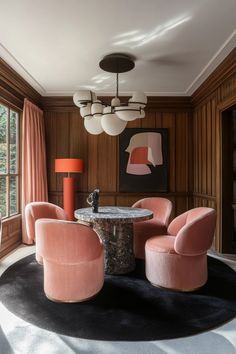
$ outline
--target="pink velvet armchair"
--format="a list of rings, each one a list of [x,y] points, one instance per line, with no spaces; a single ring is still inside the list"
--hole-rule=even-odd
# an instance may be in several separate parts
[[[94,230],[87,226],[75,222],[46,219],[40,219],[36,221],[36,242],[40,254],[43,258],[44,272],[44,290],[47,297],[52,300],[62,302],[78,302],[87,300],[99,292],[103,285],[104,279],[104,259],[103,244]]]
[[[172,209],[172,205],[171,201],[165,198],[155,197],[151,197],[149,198],[145,198],[138,201],[131,206],[137,208],[142,208],[151,210],[154,214],[153,219],[145,221],[139,222],[134,223],[134,253],[136,258],[145,259],[145,244],[148,239],[153,236],[158,235],[166,234],[170,216]]]
[[[32,203],[27,204],[25,208],[25,217],[26,229],[28,237],[31,241],[35,241],[35,223],[37,219],[43,218],[58,219],[63,220],[67,220],[66,214],[64,210],[58,206],[51,203],[45,202],[30,202]],[[40,263],[42,263],[42,258],[38,252],[37,247],[37,243],[36,245],[36,260]]]
[[[168,234],[159,236],[154,236],[147,241],[145,246],[146,260],[146,273],[147,279],[154,285],[184,291],[190,291],[198,288],[204,285],[207,280],[207,251],[211,246],[214,236],[216,217],[215,209],[203,207],[199,207],[188,211],[175,218],[170,224],[168,228]]]

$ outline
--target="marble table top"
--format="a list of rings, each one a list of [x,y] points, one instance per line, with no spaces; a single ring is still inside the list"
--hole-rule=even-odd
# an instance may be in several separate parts
[[[147,209],[138,208],[126,207],[107,206],[107,207],[98,207],[98,213],[93,213],[91,208],[83,208],[75,210],[74,214],[76,218],[80,220],[89,222],[98,221],[109,221],[123,223],[130,223],[138,221],[142,221],[150,219],[153,217],[153,212]]]

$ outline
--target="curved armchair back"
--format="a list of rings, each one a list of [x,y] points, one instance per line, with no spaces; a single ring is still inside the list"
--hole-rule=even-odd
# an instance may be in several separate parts
[[[57,263],[76,264],[80,262],[89,261],[99,258],[104,249],[101,241],[95,231],[89,227],[75,222],[51,219],[40,219],[36,221],[36,237],[37,249],[44,259]]]
[[[32,202],[28,204],[27,204],[25,208],[25,213],[26,229],[29,239],[34,240],[35,240],[35,223],[37,219],[43,218],[58,219],[63,220],[67,220],[66,214],[64,210],[58,206],[51,203],[45,202]]]
[[[93,229],[87,226],[74,222],[62,220],[48,219],[40,219],[36,221],[36,244],[37,250],[43,260],[44,274],[44,290],[47,297],[52,300],[67,302],[73,302],[84,301],[92,297],[102,288],[104,281],[104,256],[103,245],[99,238]]]
[[[184,255],[198,255],[206,253],[211,246],[213,240],[215,228],[216,218],[216,213],[214,209],[205,207],[198,207],[190,210],[173,220],[168,229],[169,234],[176,235],[174,246],[175,251],[179,254]],[[171,233],[174,231],[174,234]]]
[[[169,200],[165,198],[157,197],[152,197],[148,198],[145,198],[138,201],[132,205],[132,207],[137,208],[141,208],[148,209],[152,211],[154,216],[153,217],[158,219],[163,222],[163,223],[167,228],[169,221],[170,216],[172,209],[172,202]]]

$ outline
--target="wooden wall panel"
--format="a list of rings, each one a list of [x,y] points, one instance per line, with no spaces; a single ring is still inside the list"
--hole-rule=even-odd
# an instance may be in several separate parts
[[[206,161],[207,156],[207,152],[206,133],[206,109],[205,105],[203,105],[201,111],[201,130],[202,134],[201,147],[201,165],[202,169],[201,182],[201,193],[205,195],[206,193],[206,185],[207,169],[207,165],[206,167],[207,159]]]
[[[175,154],[176,158],[175,169],[175,174],[176,192],[183,192],[188,191],[188,177],[189,169],[188,162],[189,142],[188,137],[189,139],[188,122],[188,113],[177,113],[176,116],[176,145]]]
[[[150,111],[146,112],[146,116],[145,118],[140,120],[141,126],[143,128],[157,128],[156,123],[156,112],[153,110],[148,110]],[[159,129],[161,127],[160,125]]]
[[[69,118],[69,156],[72,158],[76,158],[78,157],[82,159],[86,162],[88,153],[87,150],[88,143],[87,142],[88,138],[88,134],[84,134],[83,131],[84,130],[83,121],[79,116],[78,112],[74,112],[76,113],[70,113]],[[76,190],[87,190],[88,182],[88,167],[85,163],[83,173],[77,175],[76,182]],[[77,131],[77,134],[72,133]]]
[[[102,195],[99,200],[99,205],[104,206],[112,206],[116,205],[116,200],[115,196],[110,196]]]
[[[162,113],[160,112],[155,112],[155,127],[158,128],[162,128]]]
[[[98,183],[97,187],[102,191],[107,192],[116,192],[118,171],[117,170],[117,138],[106,134],[103,134],[98,136],[98,154],[97,158],[98,162],[98,168],[97,172],[98,176]]]
[[[211,101],[209,101],[208,103],[207,101],[206,112],[206,130],[207,138],[206,142],[207,150],[206,166],[207,180],[206,189],[207,195],[212,195],[212,167],[211,163],[212,153],[212,142],[211,144],[212,136],[211,132],[212,130],[212,122],[211,105]]]
[[[25,97],[31,101],[41,107],[41,98],[40,94],[33,89],[27,82],[6,63],[0,57],[0,100],[5,103],[19,111],[22,111]],[[0,248],[0,258],[15,248],[21,243],[21,214],[18,214],[7,219],[3,220],[3,233],[2,240]],[[20,118],[23,116],[21,114]]]
[[[188,202],[186,197],[179,197],[175,198],[175,215],[179,215],[186,211],[188,208]]]
[[[0,258],[7,254],[8,253],[15,248],[21,243],[21,215],[17,215],[19,216],[9,218],[9,219],[3,221],[2,232],[2,238],[0,250]]]
[[[98,136],[94,136],[90,134],[88,134],[88,143],[87,152],[88,150],[87,161],[88,177],[88,190],[91,191],[95,189],[98,185]],[[86,165],[86,160],[85,163]]]
[[[162,128],[167,128],[168,130],[168,148],[169,168],[169,189],[170,193],[176,191],[175,181],[175,177],[176,173],[175,174],[176,168],[176,151],[175,130],[175,113],[173,112],[163,112],[162,117]]]
[[[197,146],[199,143],[198,134],[199,136],[198,126],[197,109],[194,113],[193,118],[193,127],[194,131],[193,138],[193,143],[195,147],[193,151],[194,168],[193,177],[193,184],[195,191],[195,192],[199,192],[199,188],[198,183],[199,182],[198,177],[198,173],[197,162],[199,161],[198,156],[198,151]]]
[[[76,207],[87,206],[86,197],[94,188],[98,187],[101,191],[101,196],[100,200],[101,204],[130,206],[137,200],[146,196],[157,195],[164,195],[161,193],[120,193],[118,176],[119,167],[118,144],[118,137],[114,137],[103,134],[96,136],[87,133],[83,126],[83,121],[79,114],[78,110],[69,109],[69,101],[62,107],[58,105],[58,100],[55,101],[55,105],[47,98],[47,107],[45,110],[46,132],[46,139],[48,162],[49,196],[51,201],[57,201],[57,204],[62,205],[62,195],[63,191],[62,184],[63,174],[55,174],[54,169],[54,159],[57,157],[80,157],[84,159],[85,165],[85,170],[80,176],[74,175],[77,180]],[[181,97],[181,104],[179,103],[175,110],[173,103],[169,100],[171,108],[168,111],[168,102],[165,97],[166,106],[161,109],[154,103],[153,98],[150,106],[146,110],[146,118],[127,123],[127,128],[168,128],[169,178],[169,192],[165,195],[172,200],[178,206],[174,208],[179,212],[187,210],[189,203],[189,176],[192,172],[189,162],[192,142],[190,138],[191,134],[190,130],[191,126],[190,121],[192,121],[191,110],[187,99],[184,101]]]
[[[47,114],[47,119],[45,119],[45,135],[47,143],[47,151],[46,155],[47,161],[48,184],[48,187],[49,191],[55,191],[56,189],[56,175],[54,171],[54,163],[56,156],[57,158],[56,151],[56,117],[54,112],[51,112]]]
[[[197,129],[199,134],[198,135],[198,140],[195,145],[198,150],[198,160],[194,163],[196,163],[196,167],[198,172],[198,193],[202,193],[202,171],[201,173],[202,167],[201,169],[202,163],[202,124],[201,115],[199,111],[197,113]]]
[[[76,207],[86,206],[86,200],[88,193],[98,186],[102,189],[101,204],[131,205],[137,200],[146,196],[155,195],[161,195],[173,200],[174,210],[173,214],[176,215],[194,206],[208,205],[217,208],[217,232],[215,240],[215,246],[217,250],[221,251],[221,197],[220,184],[221,152],[220,147],[221,141],[220,110],[236,103],[236,48],[230,54],[196,91],[190,99],[186,97],[149,97],[145,119],[129,122],[128,127],[159,128],[167,128],[169,140],[169,192],[164,194],[119,193],[118,186],[118,138],[108,137],[103,134],[99,136],[94,136],[87,134],[83,126],[83,121],[80,117],[78,108],[74,105],[71,97],[42,97],[34,90],[10,68],[0,60],[0,78],[1,98],[16,107],[22,109],[24,97],[27,97],[44,109],[46,134],[49,198],[53,202],[62,206],[62,174],[56,175],[54,171],[54,161],[56,157],[82,157],[85,162],[85,169],[82,175],[76,175]],[[4,252],[20,242],[20,224],[15,221],[18,232],[12,234],[8,226],[4,224],[4,251],[2,246],[0,255]],[[14,218],[9,223],[13,225],[15,223]],[[191,113],[194,106],[193,120]]]
[[[222,251],[222,236],[221,228],[222,216],[221,205],[222,201],[221,194],[221,126],[221,111],[236,103],[236,48],[225,60],[209,77],[197,91],[193,94],[192,101],[194,106],[193,121],[194,132],[193,133],[193,148],[194,164],[193,171],[194,175],[193,182],[193,204],[195,207],[200,206],[207,206],[216,208],[217,212],[217,225],[214,246],[217,251]]]
[[[70,136],[69,123],[69,113],[60,113],[57,115],[56,130],[56,139],[55,143],[56,147],[56,158],[67,158],[69,155],[69,142]],[[63,190],[63,178],[68,174],[60,173],[56,173],[56,190]],[[51,161],[51,165],[54,167],[53,165],[53,161]]]
[[[211,136],[212,145],[211,164],[211,168],[212,184],[211,182],[212,188],[212,196],[216,197],[216,104],[215,99],[214,97],[211,101],[211,112],[210,112],[212,120],[211,121],[212,124],[211,129],[209,132],[209,133]],[[211,131],[211,135],[210,133]]]

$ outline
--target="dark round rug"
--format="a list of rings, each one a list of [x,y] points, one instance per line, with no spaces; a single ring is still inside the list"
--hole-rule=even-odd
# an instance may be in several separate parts
[[[144,274],[144,262],[137,262],[136,270],[128,275],[116,276],[106,276],[104,286],[100,293],[95,297],[87,302],[71,304],[54,303],[46,298],[43,289],[43,267],[36,262],[34,255],[30,255],[15,263],[4,272],[0,279],[0,300],[10,311],[24,320],[42,328],[61,334],[87,339],[101,340],[136,341],[156,340],[176,338],[196,334],[214,328],[233,318],[236,314],[236,273],[223,263],[213,258],[208,257],[209,278],[207,284],[197,291],[190,293],[182,293],[156,288],[147,281]]]

